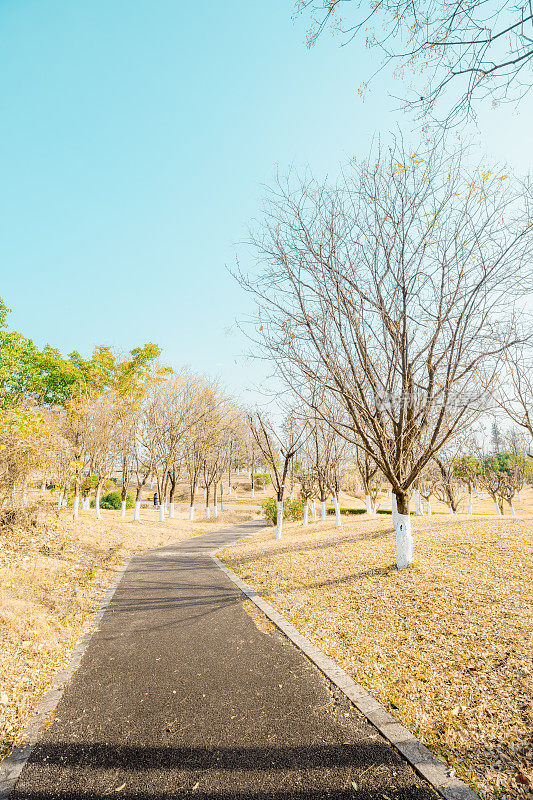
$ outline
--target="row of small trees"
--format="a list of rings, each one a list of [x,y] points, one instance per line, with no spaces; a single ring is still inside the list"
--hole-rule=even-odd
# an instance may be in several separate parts
[[[65,358],[57,351],[47,347],[41,350],[21,334],[6,329],[7,308],[0,303],[0,505],[13,507],[27,505],[29,484],[53,487],[57,492],[59,510],[63,507],[67,494],[71,497],[74,518],[89,502],[89,493],[94,491],[96,514],[99,518],[101,492],[112,476],[117,476],[121,486],[122,515],[125,511],[128,490],[135,489],[134,518],[138,520],[142,493],[148,483],[156,483],[161,520],[167,508],[170,516],[174,516],[174,501],[179,482],[189,482],[190,516],[194,517],[194,499],[200,485],[205,489],[207,516],[212,503],[216,515],[218,494],[224,471],[228,470],[230,486],[232,469],[254,459],[249,456],[250,437],[245,417],[235,402],[214,382],[186,370],[175,372],[159,363],[160,349],[150,343],[123,355],[105,347],[98,347],[87,361],[75,352]]]

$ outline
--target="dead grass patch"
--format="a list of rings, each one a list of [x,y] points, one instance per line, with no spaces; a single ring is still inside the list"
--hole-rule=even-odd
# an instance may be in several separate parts
[[[530,798],[533,787],[532,703],[533,575],[533,519],[442,517],[413,518],[416,562],[410,570],[397,571],[390,518],[358,518],[335,530],[333,522],[315,523],[304,529],[297,522],[286,526],[282,542],[275,542],[271,528],[222,552],[224,561],[373,694],[484,798]]]

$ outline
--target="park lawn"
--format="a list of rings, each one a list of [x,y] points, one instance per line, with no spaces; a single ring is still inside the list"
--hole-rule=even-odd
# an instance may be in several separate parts
[[[128,510],[126,520],[121,520],[119,512],[102,510],[102,520],[96,520],[94,510],[80,513],[79,521],[74,522],[66,509],[58,520],[49,507],[39,511],[37,527],[17,523],[12,528],[0,527],[0,758],[4,757],[20,739],[20,734],[40,698],[50,687],[54,674],[69,665],[72,648],[80,636],[91,628],[92,614],[126,558],[136,552],[173,543],[200,534],[216,527],[243,521],[252,517],[250,513],[227,512],[210,522],[199,517],[193,524],[181,514],[160,524],[154,508],[142,509],[140,522],[132,523],[133,511]]]
[[[347,519],[339,530],[332,521],[312,523],[306,530],[298,522],[285,525],[282,541],[275,541],[272,528],[222,551],[221,558],[304,634],[331,656],[439,756],[444,758],[483,798],[513,799],[533,796],[532,692],[533,596],[533,517],[498,518],[439,515],[414,518],[415,562],[411,569],[398,571],[395,566],[395,549],[390,517]]]

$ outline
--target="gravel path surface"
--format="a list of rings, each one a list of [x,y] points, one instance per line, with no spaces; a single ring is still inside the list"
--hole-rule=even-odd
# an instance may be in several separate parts
[[[123,800],[158,800],[187,797],[232,800],[321,800],[332,797],[353,800],[428,800],[437,796],[350,705],[281,633],[260,631],[243,607],[243,596],[209,557],[209,553],[263,526],[261,522],[250,522],[138,555],[131,562],[48,728],[32,753],[11,796],[15,800],[103,800],[114,796]]]

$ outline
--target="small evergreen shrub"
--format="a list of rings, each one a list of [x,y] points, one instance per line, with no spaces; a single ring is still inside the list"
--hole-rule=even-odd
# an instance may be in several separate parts
[[[258,473],[253,475],[254,482],[254,486],[260,488],[271,484],[271,479],[269,473]]]
[[[111,510],[121,510],[121,492],[116,491],[114,492],[110,492],[103,496],[100,501],[100,508]],[[134,505],[134,497],[132,492],[128,492],[126,498],[126,508],[131,509]],[[95,500],[91,500],[91,507],[95,508]]]
[[[362,508],[340,508],[340,513],[348,515],[355,515],[362,514],[366,513],[366,509]],[[335,508],[327,508],[327,514],[331,515],[335,514]]]
[[[286,499],[283,505],[283,517],[288,521],[294,521],[303,519],[304,513],[304,505],[303,501]],[[267,522],[271,525],[275,525],[277,522],[277,502],[275,498],[271,498],[262,504],[263,513]]]

